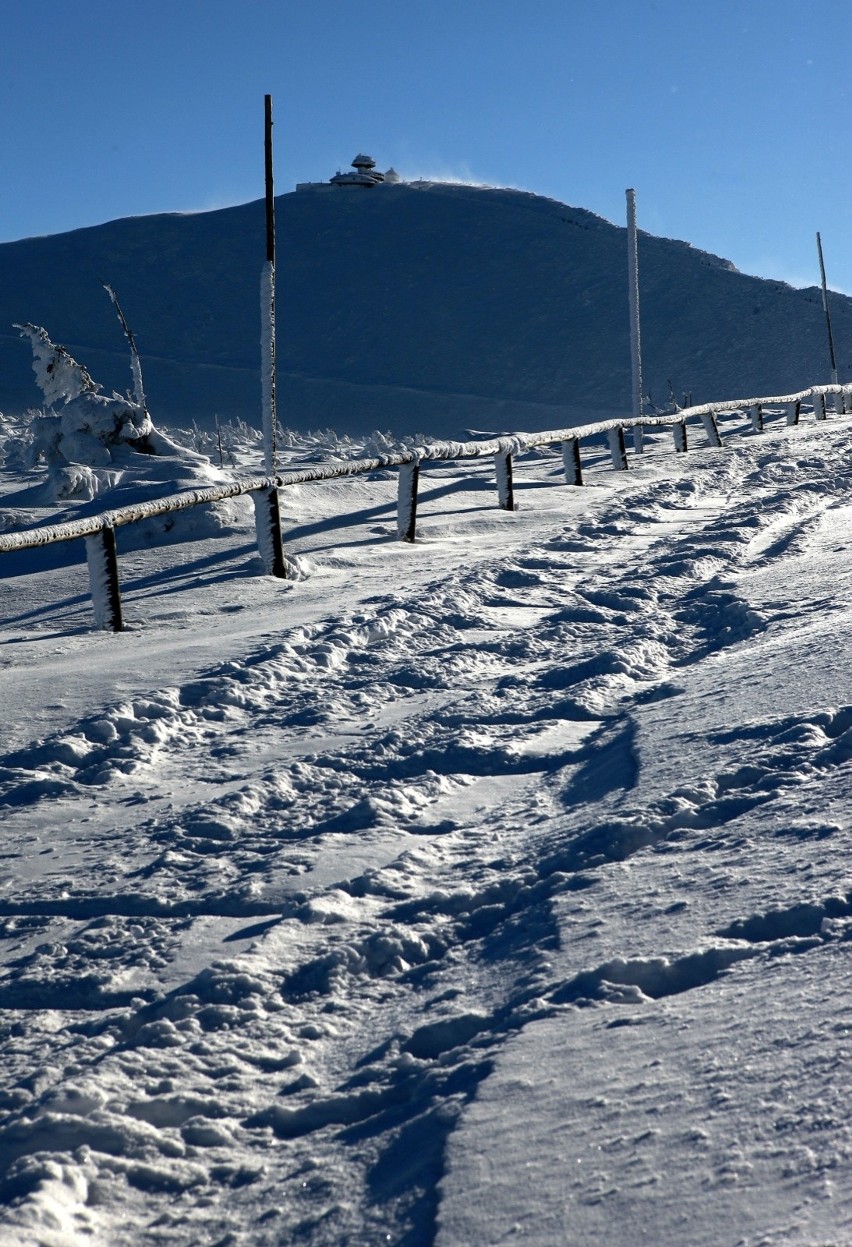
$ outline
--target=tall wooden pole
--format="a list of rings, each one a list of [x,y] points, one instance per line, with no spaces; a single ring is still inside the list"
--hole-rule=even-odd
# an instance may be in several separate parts
[[[826,276],[820,232],[816,234],[821,278],[822,296],[823,307],[826,321],[828,339],[832,372],[832,379],[834,384],[838,384],[838,375],[831,321],[828,303]]]
[[[638,255],[635,190],[629,188],[626,192],[627,204],[628,268],[630,323],[630,341],[632,368],[632,414],[635,419],[641,419],[643,412],[639,299]],[[634,429],[634,448],[640,453],[643,446],[643,436],[641,426],[636,425]]]
[[[272,96],[267,94],[265,98],[265,180],[266,202],[266,261],[262,271],[261,284],[261,376],[263,419],[264,463],[267,474],[272,475],[276,470],[276,449],[275,440],[276,418],[275,333],[275,231],[272,134]]]

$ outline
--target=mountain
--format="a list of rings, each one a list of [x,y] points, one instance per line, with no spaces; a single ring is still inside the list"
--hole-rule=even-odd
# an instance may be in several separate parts
[[[299,429],[328,426],[356,434],[378,428],[445,436],[464,430],[561,427],[591,417],[630,409],[630,378],[626,230],[584,210],[525,192],[434,183],[292,192],[277,199],[279,416],[283,425]],[[264,256],[264,209],[261,201],[213,212],[146,216],[0,246],[0,409],[9,413],[39,404],[27,346],[11,325],[33,320],[75,353],[107,390],[130,385],[129,354],[100,278],[114,286],[140,346],[153,418],[174,424],[225,418],[259,419],[259,279]],[[665,405],[671,385],[696,401],[791,391],[830,377],[820,292],[744,275],[726,261],[680,242],[642,234],[639,243],[644,382],[655,404]],[[852,376],[852,299],[830,296],[842,379]]]

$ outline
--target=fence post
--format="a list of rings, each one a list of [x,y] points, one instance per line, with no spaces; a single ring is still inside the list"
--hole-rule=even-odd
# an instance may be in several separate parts
[[[824,421],[827,419],[825,398],[824,394],[818,394],[813,396],[814,414],[817,421]]]
[[[787,404],[786,413],[786,420],[787,426],[792,427],[798,425],[800,413],[801,403],[799,399]]]
[[[701,418],[708,440],[709,445],[713,447],[721,447],[722,443],[713,411],[701,414]]]
[[[85,537],[90,592],[92,597],[96,627],[114,632],[123,631],[122,611],[114,529],[111,525],[105,524],[100,530]]]
[[[572,438],[562,443],[562,449],[563,461],[566,478],[566,483],[576,486],[583,486],[583,480],[579,438]]]
[[[675,449],[677,453],[683,453],[687,451],[688,447],[687,430],[685,420],[682,420],[673,425],[673,433]]]
[[[413,543],[415,539],[417,499],[419,478],[419,460],[400,465],[398,480],[398,493],[397,516],[398,536],[400,540]]]
[[[749,408],[749,415],[753,428],[756,433],[762,433],[764,430],[764,425],[762,408],[760,404],[752,404]]]
[[[512,453],[500,451],[495,456],[495,466],[499,507],[505,510],[515,511],[513,488]]]
[[[251,493],[255,509],[255,524],[258,547],[267,574],[279,578],[287,578],[287,567],[282,540],[278,491],[275,486]]]
[[[634,452],[641,455],[644,451],[644,430],[642,424],[634,424],[632,431]]]
[[[623,428],[620,424],[617,428],[609,430],[607,434],[613,466],[616,470],[624,471],[628,470],[628,466]]]

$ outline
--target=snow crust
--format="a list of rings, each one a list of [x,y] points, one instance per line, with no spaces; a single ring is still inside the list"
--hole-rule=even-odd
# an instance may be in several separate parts
[[[852,1134],[847,1121],[851,926],[849,769],[852,748],[848,427],[841,417],[789,427],[780,408],[757,435],[746,416],[717,415],[723,446],[674,454],[670,429],[650,430],[627,472],[614,472],[605,438],[584,456],[585,489],[566,487],[560,450],[534,449],[513,462],[514,513],[497,508],[493,461],[420,464],[417,541],[396,540],[397,472],[294,486],[280,492],[286,545],[300,578],[265,578],[246,530],[120,552],[128,632],[92,633],[82,562],[44,549],[0,554],[4,744],[0,762],[3,1081],[0,1085],[0,1239],[11,1244],[283,1244],[653,1243],[658,1247],[809,1247],[847,1242],[852,1232]],[[305,471],[334,452],[319,441],[286,447],[285,470]],[[27,480],[6,469],[6,506]]]

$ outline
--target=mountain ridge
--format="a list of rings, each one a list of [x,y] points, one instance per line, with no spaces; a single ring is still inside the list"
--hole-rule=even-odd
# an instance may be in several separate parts
[[[277,198],[278,418],[291,428],[333,427],[343,434],[381,428],[451,437],[471,425],[492,429],[558,427],[630,409],[630,372],[626,229],[588,211],[525,191],[422,181],[391,186],[292,192]],[[264,256],[264,204],[255,202],[209,212],[130,217],[69,232],[0,244],[0,410],[12,412],[39,404],[27,347],[10,326],[34,320],[78,357],[107,391],[130,385],[129,354],[100,279],[114,286],[139,343],[152,415],[165,423],[209,423],[215,414],[259,423],[259,279]],[[821,292],[742,274],[729,261],[682,242],[639,232],[644,387],[656,406],[667,405],[670,387],[699,401],[795,390],[830,378]],[[830,294],[842,380],[852,374],[852,298]]]

